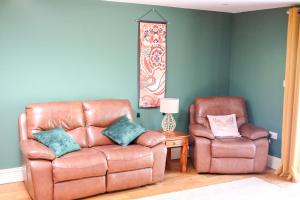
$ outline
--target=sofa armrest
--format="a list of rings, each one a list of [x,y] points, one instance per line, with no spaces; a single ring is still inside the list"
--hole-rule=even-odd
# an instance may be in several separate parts
[[[249,139],[254,140],[261,138],[269,137],[268,136],[268,131],[266,129],[257,127],[255,125],[248,123],[246,123],[241,126],[239,130],[242,136],[243,136]]]
[[[20,142],[20,149],[23,155],[24,156],[28,159],[36,159],[49,160],[51,161],[55,159],[56,157],[54,153],[46,146],[32,139],[28,139],[30,140],[25,140]]]
[[[189,130],[192,135],[196,137],[203,137],[213,140],[215,138],[211,130],[210,129],[198,124],[192,124],[189,126]]]
[[[140,145],[148,147],[152,147],[157,145],[166,141],[166,138],[164,134],[160,132],[156,131],[146,131],[146,132],[139,136],[135,141],[135,143]]]

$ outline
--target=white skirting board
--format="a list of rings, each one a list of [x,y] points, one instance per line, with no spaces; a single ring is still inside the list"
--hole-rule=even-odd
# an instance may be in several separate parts
[[[0,169],[0,184],[12,183],[14,182],[23,181],[22,167],[16,167],[18,168]],[[273,156],[268,155],[268,163],[267,165],[269,168],[276,169],[279,167],[281,159]],[[173,148],[172,151],[171,159],[179,159],[180,157],[181,148],[180,147],[178,148]]]
[[[1,169],[0,170],[0,184],[10,183],[22,181],[24,180],[23,178],[22,167],[16,167],[18,168]]]
[[[280,158],[269,155],[268,158],[267,166],[270,168],[275,170],[280,166],[281,160]]]

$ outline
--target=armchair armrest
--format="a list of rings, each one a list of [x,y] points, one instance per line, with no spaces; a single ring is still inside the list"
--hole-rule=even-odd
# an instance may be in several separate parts
[[[215,138],[211,130],[210,129],[198,124],[192,124],[189,126],[189,130],[191,134],[197,137],[203,137],[213,140]]]
[[[268,137],[268,131],[266,129],[257,127],[255,125],[248,123],[246,123],[241,126],[239,130],[242,136],[243,136],[249,139],[254,140],[261,138]]]
[[[141,135],[136,139],[135,143],[140,145],[148,147],[152,147],[157,145],[166,141],[166,138],[164,134],[160,132],[156,131],[147,131]]]
[[[56,157],[54,153],[46,146],[32,139],[28,139],[30,140],[25,140],[20,142],[20,149],[22,153],[26,158],[31,159],[36,159],[49,160],[51,161],[55,159]]]

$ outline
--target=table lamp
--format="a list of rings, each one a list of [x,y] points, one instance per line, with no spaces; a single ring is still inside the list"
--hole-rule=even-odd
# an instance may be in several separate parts
[[[161,125],[164,132],[170,132],[174,131],[176,126],[176,122],[172,114],[174,113],[178,113],[179,109],[179,99],[173,98],[163,98],[161,99],[160,100],[160,111],[161,113],[165,113],[165,115],[162,121]]]

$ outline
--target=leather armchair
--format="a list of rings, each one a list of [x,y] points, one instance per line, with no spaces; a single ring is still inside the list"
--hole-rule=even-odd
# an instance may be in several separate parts
[[[267,163],[268,149],[268,131],[263,128],[259,128],[252,124],[248,123],[245,101],[242,97],[198,97],[190,107],[189,112],[189,116],[190,122],[189,127],[189,131],[191,135],[191,157],[195,168],[198,173],[220,173],[224,174],[241,173],[259,173],[264,172]],[[236,114],[239,131],[242,136],[241,138],[216,138],[211,131],[207,117],[207,115],[227,115],[229,114]]]

